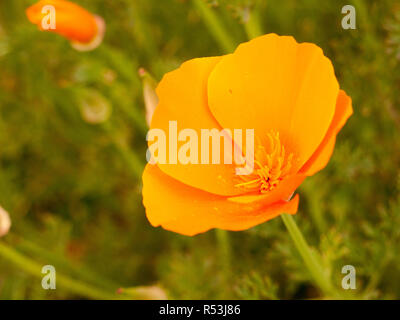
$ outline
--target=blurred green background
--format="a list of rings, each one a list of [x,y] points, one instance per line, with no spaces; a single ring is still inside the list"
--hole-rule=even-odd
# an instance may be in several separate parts
[[[117,289],[141,286],[156,286],[172,299],[254,299],[331,298],[313,281],[279,218],[244,232],[229,232],[227,242],[221,242],[214,230],[192,238],[150,227],[141,202],[141,172],[145,162],[146,132],[142,86],[137,70],[142,66],[160,80],[164,73],[177,67],[186,59],[222,54],[261,32],[293,36],[300,41],[317,43],[332,61],[341,86],[353,98],[354,114],[339,135],[334,155],[326,169],[306,181],[300,188],[300,209],[295,218],[307,241],[319,252],[324,270],[339,294],[346,298],[387,299],[400,298],[400,38],[400,2],[393,0],[324,1],[310,0],[258,1],[148,0],[88,0],[75,2],[104,18],[107,25],[105,40],[97,50],[85,53],[75,51],[65,39],[55,34],[41,32],[27,21],[24,10],[36,1],[24,0],[0,0],[0,205],[10,213],[13,224],[10,234],[0,239],[0,299],[92,299],[113,297]],[[55,265],[57,272],[57,290],[42,290],[39,265]],[[345,30],[341,27],[342,7],[347,4],[355,5],[357,15],[357,30]],[[341,287],[343,265],[354,265],[357,273],[357,290],[344,291]],[[143,298],[142,290],[127,290],[123,298]]]

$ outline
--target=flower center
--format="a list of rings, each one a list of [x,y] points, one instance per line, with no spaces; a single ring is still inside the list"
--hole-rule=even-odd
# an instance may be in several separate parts
[[[288,153],[285,148],[280,139],[279,132],[273,131],[269,133],[268,132],[265,143],[260,141],[255,148],[254,157],[254,171],[249,175],[239,176],[243,181],[235,186],[248,189],[250,191],[254,191],[259,190],[260,193],[266,193],[276,188],[280,182],[288,175],[289,175],[295,161],[293,153]]]

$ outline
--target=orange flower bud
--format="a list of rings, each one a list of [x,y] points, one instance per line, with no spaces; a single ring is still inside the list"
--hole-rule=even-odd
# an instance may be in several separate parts
[[[83,51],[93,50],[100,45],[103,39],[105,30],[105,24],[102,18],[91,13],[74,3],[64,0],[42,0],[27,9],[26,14],[31,23],[36,24],[40,30],[54,32],[59,34],[70,40],[73,47],[78,50]]]
[[[157,95],[155,91],[157,84],[155,80],[152,77],[145,69],[141,68],[139,70],[139,76],[141,77],[143,85],[143,95],[145,104],[146,112],[146,121],[149,127],[155,110],[157,106],[159,101]]]

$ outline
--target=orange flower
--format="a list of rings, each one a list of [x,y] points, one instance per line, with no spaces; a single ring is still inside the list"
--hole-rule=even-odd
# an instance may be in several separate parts
[[[247,176],[236,176],[234,164],[147,164],[143,176],[143,201],[148,219],[152,225],[186,235],[193,235],[215,228],[230,230],[244,230],[269,220],[283,213],[296,214],[299,200],[298,195],[289,200],[296,189],[306,177],[314,174],[326,166],[334,149],[336,136],[352,113],[351,98],[339,87],[332,64],[319,47],[310,43],[297,43],[292,37],[267,34],[240,45],[233,54],[217,57],[194,59],[186,62],[179,68],[165,75],[157,89],[159,101],[151,123],[151,128],[158,128],[168,132],[169,120],[177,121],[179,128],[191,128],[200,134],[201,129],[223,128],[254,129],[255,134],[254,159],[254,172]]]
[[[57,33],[65,37],[71,41],[72,46],[78,50],[84,51],[91,50],[99,46],[103,39],[105,28],[104,20],[100,17],[92,14],[83,8],[71,2],[64,0],[42,0],[27,9],[26,12],[27,16],[31,23],[35,24],[43,31],[49,31]],[[54,8],[54,17],[50,16],[52,12],[50,8]],[[53,22],[53,27],[48,23]],[[54,22],[50,20],[54,18]]]

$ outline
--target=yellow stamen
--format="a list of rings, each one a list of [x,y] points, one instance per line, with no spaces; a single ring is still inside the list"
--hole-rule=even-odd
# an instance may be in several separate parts
[[[255,166],[253,173],[247,176],[239,176],[244,181],[235,185],[236,187],[240,187],[248,189],[251,191],[259,190],[259,192],[264,193],[268,192],[274,189],[279,185],[280,181],[288,175],[293,167],[294,157],[293,153],[287,153],[285,147],[281,142],[279,132],[274,132],[274,131],[267,134],[267,142],[265,145],[260,141],[256,147],[255,154],[255,158],[254,162]]]

